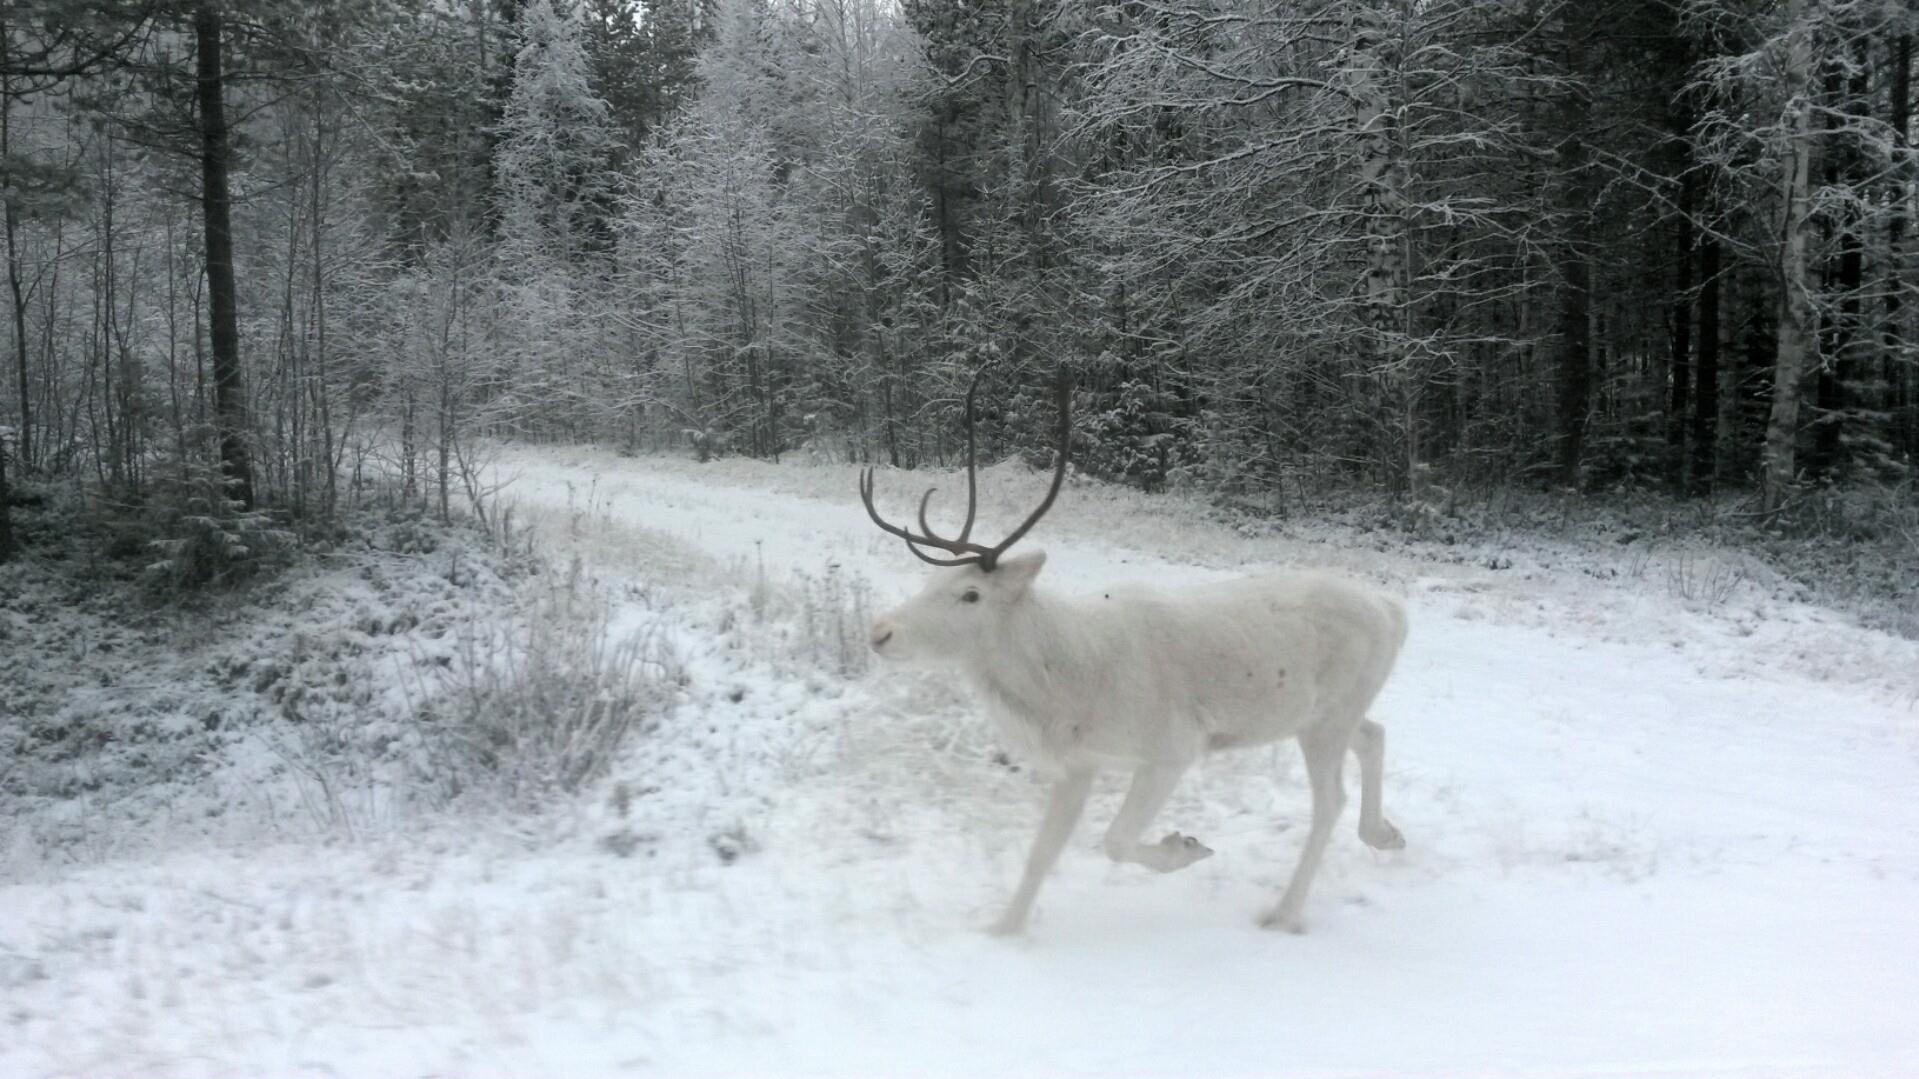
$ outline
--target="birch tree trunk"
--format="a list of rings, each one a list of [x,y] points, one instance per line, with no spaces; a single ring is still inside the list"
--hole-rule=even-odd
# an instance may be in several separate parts
[[[1796,474],[1796,452],[1803,377],[1816,348],[1813,290],[1808,254],[1811,225],[1810,187],[1813,143],[1812,104],[1812,27],[1806,15],[1807,0],[1792,0],[1783,76],[1786,101],[1782,122],[1784,141],[1780,164],[1781,217],[1779,274],[1781,287],[1777,306],[1776,355],[1771,409],[1763,448],[1761,503],[1767,513],[1779,509],[1792,492]]]
[[[1379,454],[1389,479],[1416,497],[1418,466],[1417,417],[1411,404],[1417,393],[1406,358],[1407,328],[1405,324],[1407,286],[1404,169],[1399,153],[1392,93],[1393,73],[1385,55],[1388,27],[1384,8],[1370,4],[1361,6],[1354,15],[1353,38],[1352,95],[1366,258],[1363,306],[1371,353],[1369,366],[1383,385],[1402,391],[1385,395],[1404,407],[1405,443],[1403,453],[1394,454],[1390,445],[1380,445]]]

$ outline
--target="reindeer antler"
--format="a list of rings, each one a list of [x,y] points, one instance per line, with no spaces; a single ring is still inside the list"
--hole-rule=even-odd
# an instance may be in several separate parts
[[[968,447],[966,516],[957,537],[950,539],[935,534],[928,521],[927,510],[936,488],[929,488],[921,498],[918,512],[919,534],[889,523],[879,516],[873,504],[874,469],[863,469],[859,483],[860,495],[871,520],[883,530],[904,540],[916,558],[937,566],[979,565],[983,572],[992,572],[1000,556],[1028,532],[1051,507],[1063,483],[1069,456],[1071,383],[1062,372],[1056,386],[1058,447],[1054,474],[1048,492],[1038,507],[998,545],[988,546],[969,541],[977,510],[977,487],[974,401],[984,367],[970,381],[966,399],[966,420]],[[949,559],[930,556],[921,547],[936,548],[957,556]]]

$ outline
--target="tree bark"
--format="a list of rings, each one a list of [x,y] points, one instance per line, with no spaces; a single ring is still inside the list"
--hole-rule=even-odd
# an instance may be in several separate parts
[[[1838,222],[1838,257],[1827,278],[1839,295],[1838,311],[1830,318],[1826,339],[1828,346],[1816,380],[1816,430],[1808,472],[1817,477],[1832,479],[1847,466],[1849,436],[1861,433],[1860,399],[1861,349],[1867,344],[1859,339],[1864,256],[1858,211],[1848,207],[1835,211]],[[1868,55],[1863,38],[1858,45],[1858,63],[1849,79],[1842,81],[1836,69],[1828,83],[1830,101],[1827,137],[1827,183],[1834,189],[1852,188],[1867,197],[1863,187],[1864,162],[1858,132],[1866,121]],[[1840,115],[1847,117],[1843,130]]]
[[[6,471],[6,450],[4,437],[0,437],[0,564],[10,561],[16,551],[10,513],[10,497]]]
[[[222,465],[231,497],[250,510],[255,504],[251,459],[247,441],[246,407],[239,346],[228,174],[231,136],[225,115],[221,49],[222,27],[220,11],[211,4],[200,4],[194,14],[197,60],[196,96],[201,144],[202,195],[210,319],[209,334],[214,367],[215,409]]]
[[[1810,187],[1813,137],[1811,99],[1812,45],[1805,0],[1793,0],[1789,7],[1789,36],[1784,77],[1787,102],[1782,120],[1787,136],[1780,166],[1781,217],[1779,294],[1771,408],[1764,442],[1761,493],[1761,510],[1773,512],[1784,504],[1795,486],[1802,378],[1816,350],[1812,284],[1808,255],[1808,239],[1811,226]]]
[[[1560,297],[1558,339],[1559,374],[1557,406],[1559,432],[1558,463],[1561,481],[1570,486],[1578,486],[1584,447],[1585,425],[1591,397],[1590,300],[1590,270],[1582,251],[1567,252],[1563,274],[1564,284]]]
[[[20,421],[17,451],[22,470],[32,466],[32,422],[26,317],[26,299],[23,289],[21,260],[18,245],[18,215],[13,200],[5,199],[3,208],[8,280],[11,302]],[[0,75],[0,162],[11,152],[13,88],[11,77]],[[0,20],[0,72],[6,69],[10,29]]]
[[[1561,141],[1556,157],[1568,232],[1559,254],[1561,286],[1558,297],[1557,384],[1558,467],[1562,483],[1579,486],[1586,424],[1592,397],[1591,301],[1590,244],[1594,195],[1591,189],[1590,152],[1585,140],[1590,120],[1589,106],[1581,89],[1563,90]],[[1565,66],[1570,71],[1584,70],[1582,28],[1569,22],[1562,29],[1566,49]]]
[[[11,297],[12,323],[15,345],[15,361],[20,420],[19,457],[23,469],[31,465],[32,415],[30,393],[29,354],[26,318],[27,303],[21,280],[21,268],[17,245],[17,220],[10,201],[5,209],[5,226],[8,268],[8,280]]]
[[[1908,363],[1902,361],[1904,334],[1900,289],[1905,281],[1906,190],[1914,177],[1897,174],[1891,178],[1890,202],[1893,208],[1887,228],[1888,249],[1887,256],[1891,279],[1885,292],[1884,361],[1883,377],[1890,409],[1903,436],[1903,449],[1909,459],[1919,453],[1919,403],[1912,399],[1913,374]],[[1902,34],[1896,37],[1892,45],[1889,120],[1895,145],[1902,151],[1910,147],[1909,129],[1911,113],[1910,74],[1912,62],[1912,35]]]
[[[311,184],[313,231],[311,258],[315,375],[313,383],[313,394],[321,430],[321,459],[324,470],[324,518],[330,521],[337,509],[337,470],[334,466],[334,433],[331,408],[328,356],[325,258],[322,251],[325,234],[325,190],[329,152],[326,142],[326,96],[322,88],[315,103],[313,155]]]
[[[1686,439],[1691,410],[1693,346],[1693,250],[1697,236],[1694,225],[1696,177],[1689,169],[1680,178],[1679,211],[1675,223],[1676,238],[1675,295],[1671,308],[1671,347],[1670,398],[1667,435],[1671,469],[1669,478],[1673,491],[1684,491],[1687,462]]]
[[[1417,415],[1410,405],[1417,392],[1406,359],[1408,270],[1406,254],[1404,172],[1390,88],[1386,16],[1370,3],[1355,12],[1353,32],[1353,123],[1359,150],[1359,176],[1366,258],[1363,306],[1373,368],[1383,391],[1377,406],[1383,411],[1403,408],[1404,445],[1395,448],[1389,435],[1381,435],[1377,455],[1386,480],[1412,498],[1419,498]]]
[[[1855,411],[1862,402],[1858,400],[1861,343],[1858,338],[1861,310],[1860,301],[1864,262],[1862,239],[1855,214],[1847,223],[1841,238],[1841,251],[1836,284],[1841,293],[1839,317],[1833,339],[1834,352],[1830,363],[1822,367],[1822,374],[1831,379],[1830,391],[1824,403],[1819,443],[1822,471],[1828,473],[1844,468],[1848,458],[1848,433],[1860,423]]]
[[[1700,284],[1694,390],[1692,402],[1690,493],[1697,495],[1710,492],[1716,479],[1719,406],[1721,252],[1718,239],[1709,234],[1702,237],[1699,247],[1699,272]]]

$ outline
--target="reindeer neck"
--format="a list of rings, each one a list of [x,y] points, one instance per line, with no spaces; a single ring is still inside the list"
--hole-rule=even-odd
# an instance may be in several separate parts
[[[1084,616],[1072,601],[1035,591],[1006,622],[1000,642],[1004,646],[972,661],[966,673],[983,691],[1012,706],[1022,707],[1047,698],[1059,679],[1072,676],[1073,656],[1085,654],[1081,641],[1088,631]]]

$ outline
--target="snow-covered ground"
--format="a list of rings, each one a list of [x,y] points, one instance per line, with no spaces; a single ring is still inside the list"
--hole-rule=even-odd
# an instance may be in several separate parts
[[[910,591],[923,567],[864,521],[847,467],[621,458],[595,450],[503,450],[518,521],[556,551],[575,551],[619,588],[621,629],[661,635],[685,676],[677,700],[588,797],[541,820],[436,819],[345,842],[206,844],[80,866],[14,857],[0,874],[0,1075],[1125,1074],[1902,1075],[1919,1057],[1919,647],[1809,605],[1734,551],[1538,543],[1437,553],[1335,528],[1231,529],[1184,501],[1074,483],[1029,542],[1049,549],[1046,584],[1079,590],[1130,577],[1172,586],[1275,565],[1332,565],[1407,596],[1413,636],[1375,714],[1388,728],[1387,812],[1410,840],[1405,852],[1369,851],[1343,822],[1311,899],[1306,936],[1265,933],[1253,921],[1289,876],[1307,812],[1302,770],[1287,747],[1213,758],[1191,776],[1158,825],[1202,837],[1219,855],[1172,876],[1108,864],[1094,843],[1120,792],[1104,784],[1022,940],[981,933],[1010,890],[1041,807],[1040,783],[999,756],[985,727],[945,682],[868,668],[857,646],[866,613]],[[1045,478],[1003,466],[984,476],[983,533],[1036,500]],[[882,473],[883,503],[904,510],[921,477]]]

